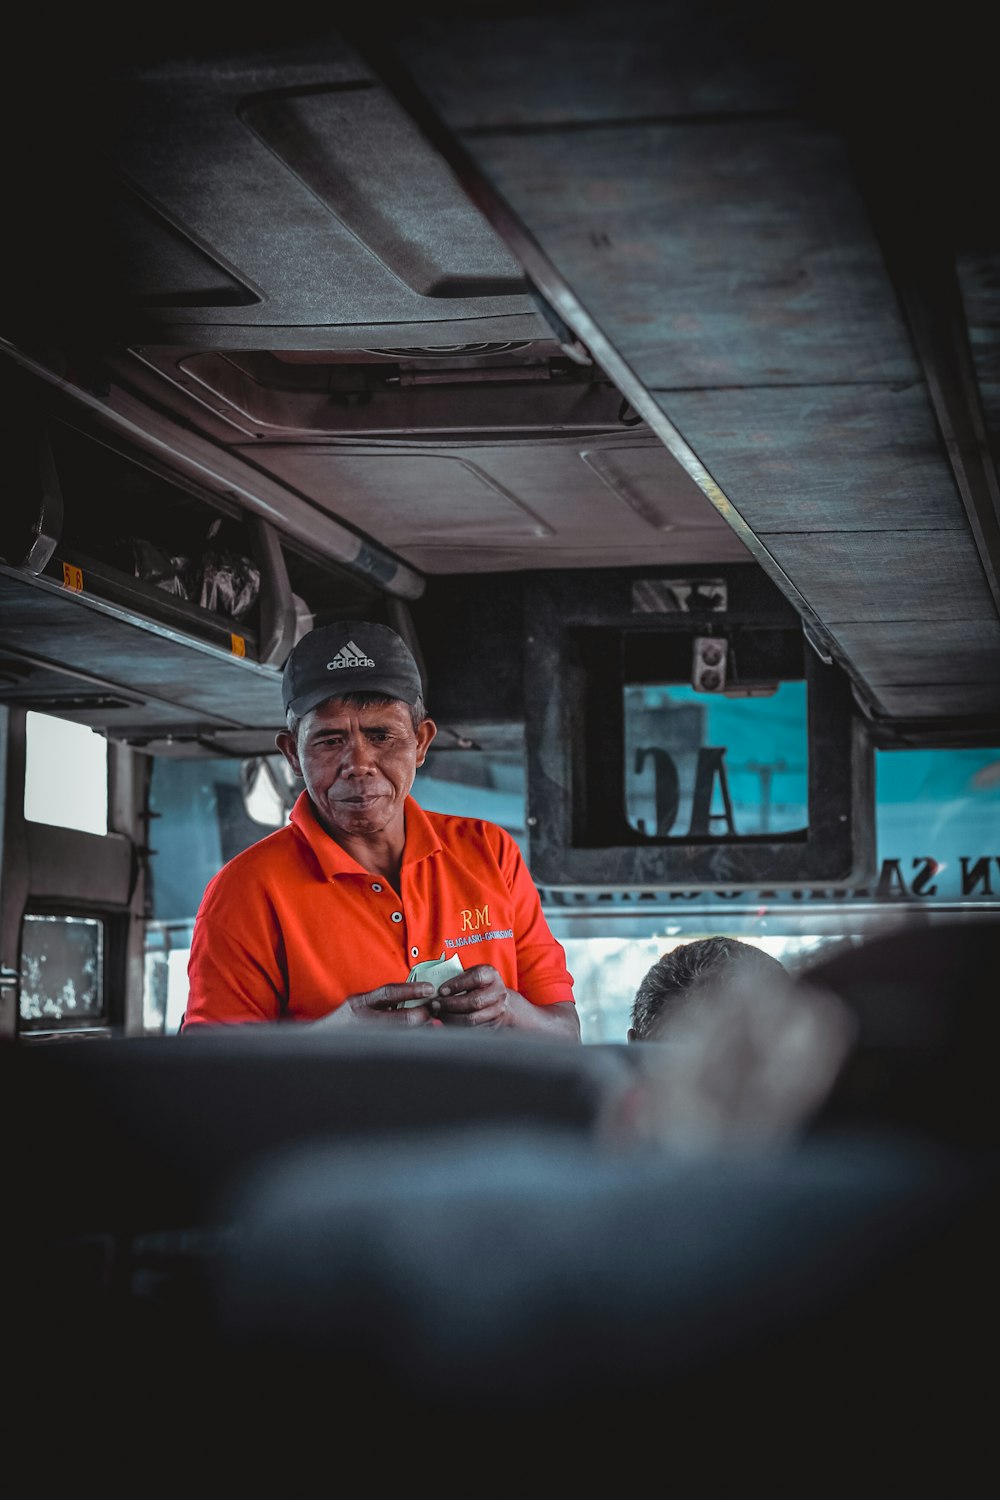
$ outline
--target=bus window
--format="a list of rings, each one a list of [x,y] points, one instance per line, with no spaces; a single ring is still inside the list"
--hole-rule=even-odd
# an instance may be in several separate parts
[[[794,972],[831,945],[851,944],[899,922],[983,917],[1000,910],[1000,748],[875,751],[877,876],[853,889],[563,889],[540,886],[547,920],[566,950],[586,1042],[623,1041],[634,991],[651,963],[680,942],[726,933],[760,946]],[[187,999],[186,965],[195,913],[205,885],[224,860],[273,830],[274,822],[255,821],[262,770],[233,761],[156,761],[151,791],[158,818],[152,872],[153,916],[146,928],[146,1029],[176,1031]],[[748,707],[760,714],[757,739],[727,727],[728,742],[742,746],[731,780],[733,817],[742,828],[770,819],[792,827],[803,808],[794,788],[802,783],[804,684],[790,683],[772,697],[733,702],[712,697],[708,712],[735,718]],[[430,810],[484,816],[508,829],[531,866],[524,741],[507,732],[495,744],[434,747],[416,778],[413,795]],[[266,801],[267,819],[278,817],[276,801]],[[684,700],[684,689],[669,688],[670,699]],[[774,771],[770,783],[760,774],[761,765]]]
[[[302,783],[290,782],[284,757],[278,755],[236,759],[187,760],[153,757],[149,804],[155,821],[154,848],[150,860],[150,915],[145,925],[144,1031],[173,1033],[179,1028],[187,998],[187,964],[194,919],[204,888],[223,863],[284,823]],[[427,810],[487,818],[508,830],[528,858],[523,736],[507,729],[495,735],[491,746],[433,747],[415,780],[414,795]]]
[[[103,835],[108,832],[107,740],[84,725],[30,711],[26,715],[26,758],[24,792],[24,817],[31,821]]]
[[[625,686],[626,812],[629,823],[641,833],[676,836],[688,832],[727,832],[743,835],[783,834],[805,827],[808,821],[806,683],[784,682],[765,695],[734,698],[678,684]],[[738,752],[728,756],[724,747],[738,747]]]
[[[746,890],[544,891],[549,924],[565,946],[575,986],[585,1041],[621,1040],[636,987],[654,961],[679,943],[725,933],[762,947],[794,973],[813,960],[821,949],[855,944],[888,928],[904,924],[994,918],[1000,908],[1000,748],[876,750],[876,821],[877,867],[875,879],[851,889],[806,888]]]

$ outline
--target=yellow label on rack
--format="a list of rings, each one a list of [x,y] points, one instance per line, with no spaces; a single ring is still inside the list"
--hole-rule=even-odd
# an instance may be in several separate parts
[[[243,658],[246,654],[245,638],[237,634],[231,633],[231,653],[235,656]]]
[[[65,562],[62,564],[63,570],[63,586],[75,592],[82,592],[84,587],[82,569]]]

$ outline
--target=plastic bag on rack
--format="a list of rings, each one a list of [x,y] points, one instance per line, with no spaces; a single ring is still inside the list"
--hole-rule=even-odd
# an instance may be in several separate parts
[[[260,570],[250,557],[231,551],[206,551],[200,559],[199,568],[200,587],[197,601],[202,607],[236,620],[242,619],[256,603],[260,587]]]
[[[123,543],[131,570],[135,577],[181,598],[190,599],[192,595],[192,571],[190,559],[182,556],[172,556],[163,549],[145,538],[129,537]]]

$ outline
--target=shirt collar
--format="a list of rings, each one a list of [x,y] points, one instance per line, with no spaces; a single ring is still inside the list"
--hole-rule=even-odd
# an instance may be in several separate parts
[[[408,796],[404,805],[406,824],[406,838],[403,857],[403,864],[413,863],[441,850],[441,843],[434,826],[424,810],[418,805],[412,797]]]
[[[325,879],[330,879],[343,875],[366,875],[370,873],[326,832],[315,815],[307,792],[303,789],[290,812],[290,822],[300,837],[306,841],[316,858]],[[413,863],[440,850],[440,841],[427,814],[409,795],[404,804],[406,835],[402,864]]]

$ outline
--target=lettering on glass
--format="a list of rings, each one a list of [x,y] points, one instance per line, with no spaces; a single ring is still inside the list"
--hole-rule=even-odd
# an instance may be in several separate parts
[[[702,746],[697,752],[688,837],[705,837],[715,834],[737,835],[725,759],[726,748]],[[676,763],[669,751],[653,746],[636,748],[634,764],[636,772],[642,771],[647,761],[652,760],[655,780],[655,836],[664,837],[670,834],[676,820],[680,803],[680,777]],[[712,805],[717,790],[721,799],[722,811],[712,811]],[[640,831],[648,832],[643,823]]]
[[[961,876],[961,896],[979,895],[992,896],[994,892],[991,880],[991,858],[982,856],[974,861],[968,857],[960,856]],[[1000,875],[1000,856],[995,861]]]

